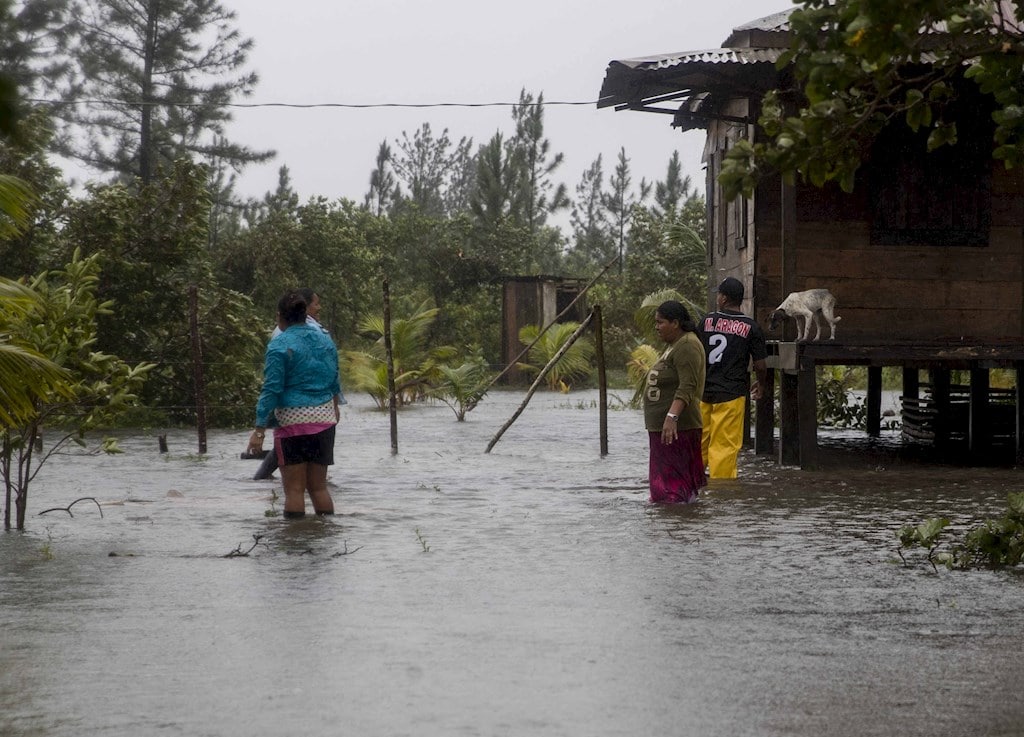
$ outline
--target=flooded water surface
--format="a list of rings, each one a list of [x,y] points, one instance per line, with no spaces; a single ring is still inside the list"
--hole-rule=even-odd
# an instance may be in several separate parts
[[[284,522],[278,480],[252,481],[258,462],[239,459],[247,432],[214,432],[201,458],[192,433],[169,432],[170,453],[159,455],[155,433],[125,433],[120,456],[66,455],[49,461],[35,481],[26,532],[0,534],[0,734],[7,736],[158,735],[698,735],[702,737],[757,735],[1019,735],[1024,733],[1024,577],[1017,571],[936,572],[916,558],[906,568],[895,550],[899,526],[945,514],[961,525],[1003,511],[1007,492],[1021,490],[1020,471],[928,465],[901,461],[889,445],[861,442],[859,457],[840,449],[822,472],[803,472],[744,454],[738,481],[712,483],[695,506],[664,508],[647,503],[647,441],[639,411],[610,412],[610,455],[599,457],[596,393],[538,396],[488,455],[484,448],[523,398],[519,393],[494,393],[461,424],[443,404],[401,411],[398,456],[391,456],[387,418],[358,396],[344,409],[331,481],[337,517]],[[36,513],[94,496],[65,512]]]

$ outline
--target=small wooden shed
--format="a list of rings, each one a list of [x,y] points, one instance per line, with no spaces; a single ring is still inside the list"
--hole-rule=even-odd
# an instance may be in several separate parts
[[[739,138],[757,140],[760,101],[767,90],[793,84],[775,64],[789,44],[788,10],[737,27],[720,48],[610,62],[598,106],[667,114],[676,128],[707,130],[704,155],[708,204],[709,296],[723,276],[737,276],[746,286],[744,309],[767,328],[767,315],[792,291],[826,286],[836,295],[841,320],[835,342],[795,343],[792,325],[770,342],[770,375],[782,382],[779,457],[782,462],[814,467],[817,447],[815,367],[819,365],[868,365],[868,432],[878,434],[882,366],[903,367],[903,415],[906,440],[923,439],[939,447],[962,448],[970,461],[988,461],[1001,443],[1011,459],[1024,459],[1021,377],[1024,370],[1024,177],[992,159],[991,101],[978,95],[963,102],[958,113],[959,144],[927,155],[924,141],[900,124],[883,133],[860,170],[854,192],[845,194],[836,186],[786,185],[780,176],[764,180],[751,198],[726,201],[716,180],[725,154]],[[775,453],[773,400],[770,392],[757,408],[756,450]],[[1016,371],[1016,388],[1007,394],[989,390],[989,370],[1008,367]],[[969,371],[969,385],[957,386],[950,382],[951,371]]]
[[[511,276],[503,278],[502,329],[502,363],[506,366],[512,364],[525,347],[519,340],[519,332],[524,326],[535,325],[542,328],[550,323],[578,297],[585,285],[584,279],[546,275],[530,276]],[[585,295],[560,318],[559,322],[582,322],[588,313]],[[512,367],[506,375],[506,382],[515,384],[524,381],[523,373]]]

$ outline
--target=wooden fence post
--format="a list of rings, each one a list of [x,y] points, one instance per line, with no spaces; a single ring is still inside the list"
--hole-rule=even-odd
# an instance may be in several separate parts
[[[204,455],[207,451],[207,427],[205,389],[205,381],[201,343],[198,321],[198,289],[196,285],[191,285],[188,290],[189,298],[189,318],[191,345],[191,356],[193,367],[193,379],[196,408],[196,418],[198,438],[198,452]]]
[[[595,305],[592,312],[594,317],[595,333],[595,349],[598,372],[599,394],[599,416],[600,454],[603,458],[609,453],[608,442],[607,390],[607,381],[603,337],[603,319],[600,305]]]
[[[389,282],[386,277],[382,283],[384,319],[384,340],[389,401],[391,451],[392,455],[397,455],[398,449],[397,402],[391,333],[391,316]]]

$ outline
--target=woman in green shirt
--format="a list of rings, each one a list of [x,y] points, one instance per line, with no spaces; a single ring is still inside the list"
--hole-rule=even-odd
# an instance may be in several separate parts
[[[676,301],[667,301],[659,305],[655,314],[655,329],[668,347],[648,373],[644,394],[644,415],[650,441],[650,500],[657,503],[687,503],[697,500],[699,489],[706,485],[701,450],[701,428],[700,399],[703,393],[705,374],[705,355],[703,347],[695,332],[695,326],[684,306]]]

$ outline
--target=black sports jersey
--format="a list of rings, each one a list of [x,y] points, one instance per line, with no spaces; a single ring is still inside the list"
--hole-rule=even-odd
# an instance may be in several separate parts
[[[709,313],[698,323],[698,333],[705,348],[707,368],[703,401],[711,403],[729,401],[746,395],[750,385],[750,360],[758,361],[766,358],[765,336],[759,325],[751,318],[739,312],[722,310]]]

